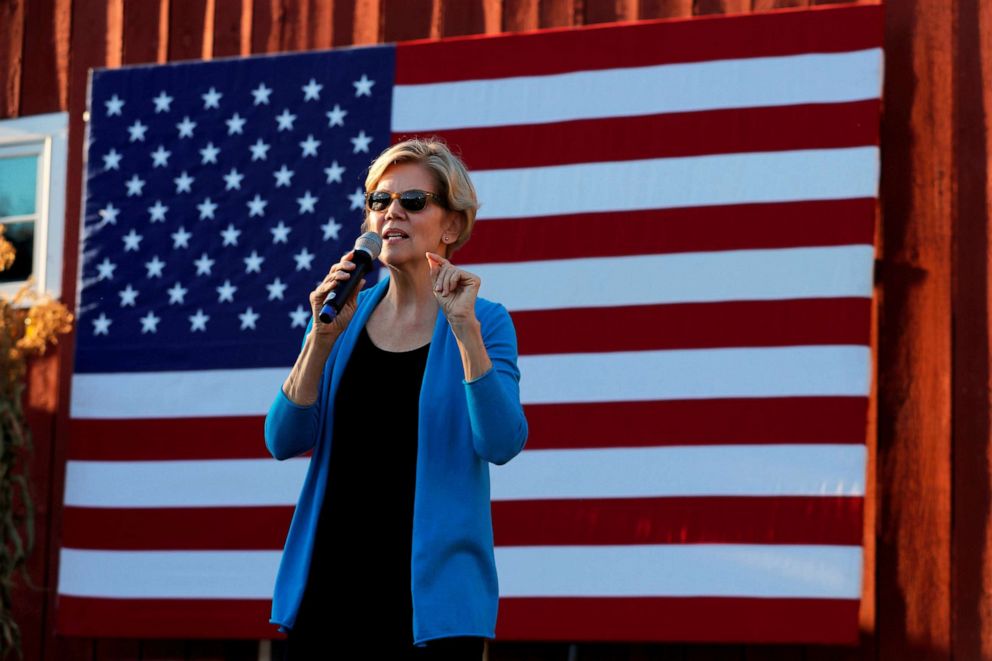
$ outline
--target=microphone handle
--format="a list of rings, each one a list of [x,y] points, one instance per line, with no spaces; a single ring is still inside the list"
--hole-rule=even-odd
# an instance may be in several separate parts
[[[356,249],[351,261],[357,266],[350,274],[350,278],[345,281],[339,282],[335,289],[329,292],[323,303],[318,319],[323,323],[331,323],[344,306],[364,275],[372,270],[373,259],[370,253],[362,249]]]

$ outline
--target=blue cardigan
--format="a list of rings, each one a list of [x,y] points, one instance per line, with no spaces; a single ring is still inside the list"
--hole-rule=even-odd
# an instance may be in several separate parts
[[[527,424],[519,398],[516,337],[510,316],[502,305],[478,298],[476,314],[493,368],[471,382],[466,382],[457,343],[443,312],[439,309],[426,364],[419,404],[418,441],[411,564],[414,643],[450,636],[494,637],[498,602],[498,587],[494,556],[490,503],[489,463],[503,465],[521,451],[527,438]],[[295,404],[280,390],[265,419],[265,445],[276,460],[283,460],[314,450],[289,530],[276,579],[270,623],[279,625],[280,633],[292,628],[302,599],[326,485],[332,437],[335,394],[361,330],[388,288],[388,277],[359,295],[356,312],[346,331],[337,339],[325,366],[316,403],[307,407]],[[388,445],[388,439],[377,439],[373,433],[364,440]]]

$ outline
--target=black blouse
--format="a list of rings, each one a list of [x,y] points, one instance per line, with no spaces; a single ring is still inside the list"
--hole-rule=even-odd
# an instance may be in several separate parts
[[[412,528],[418,437],[418,404],[429,345],[407,352],[388,352],[375,346],[364,328],[342,376],[335,403],[333,435],[326,491],[321,510],[306,588],[294,631],[298,636],[307,630],[320,637],[340,635],[351,637],[371,633],[412,643],[411,558]]]

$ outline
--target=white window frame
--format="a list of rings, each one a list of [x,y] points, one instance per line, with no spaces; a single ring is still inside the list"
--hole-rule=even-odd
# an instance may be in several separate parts
[[[23,218],[35,221],[33,267],[33,289],[40,294],[46,294],[57,299],[61,296],[63,263],[68,127],[68,113],[62,112],[0,120],[0,156],[38,155],[35,214]],[[23,286],[22,282],[0,283],[0,295],[12,296]],[[7,217],[5,222],[16,221],[19,217]]]

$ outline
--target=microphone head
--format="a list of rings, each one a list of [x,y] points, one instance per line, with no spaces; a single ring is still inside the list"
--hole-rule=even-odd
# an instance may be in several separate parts
[[[359,236],[356,241],[354,247],[355,250],[361,250],[368,253],[373,260],[377,259],[382,249],[382,237],[373,231],[368,231]]]

